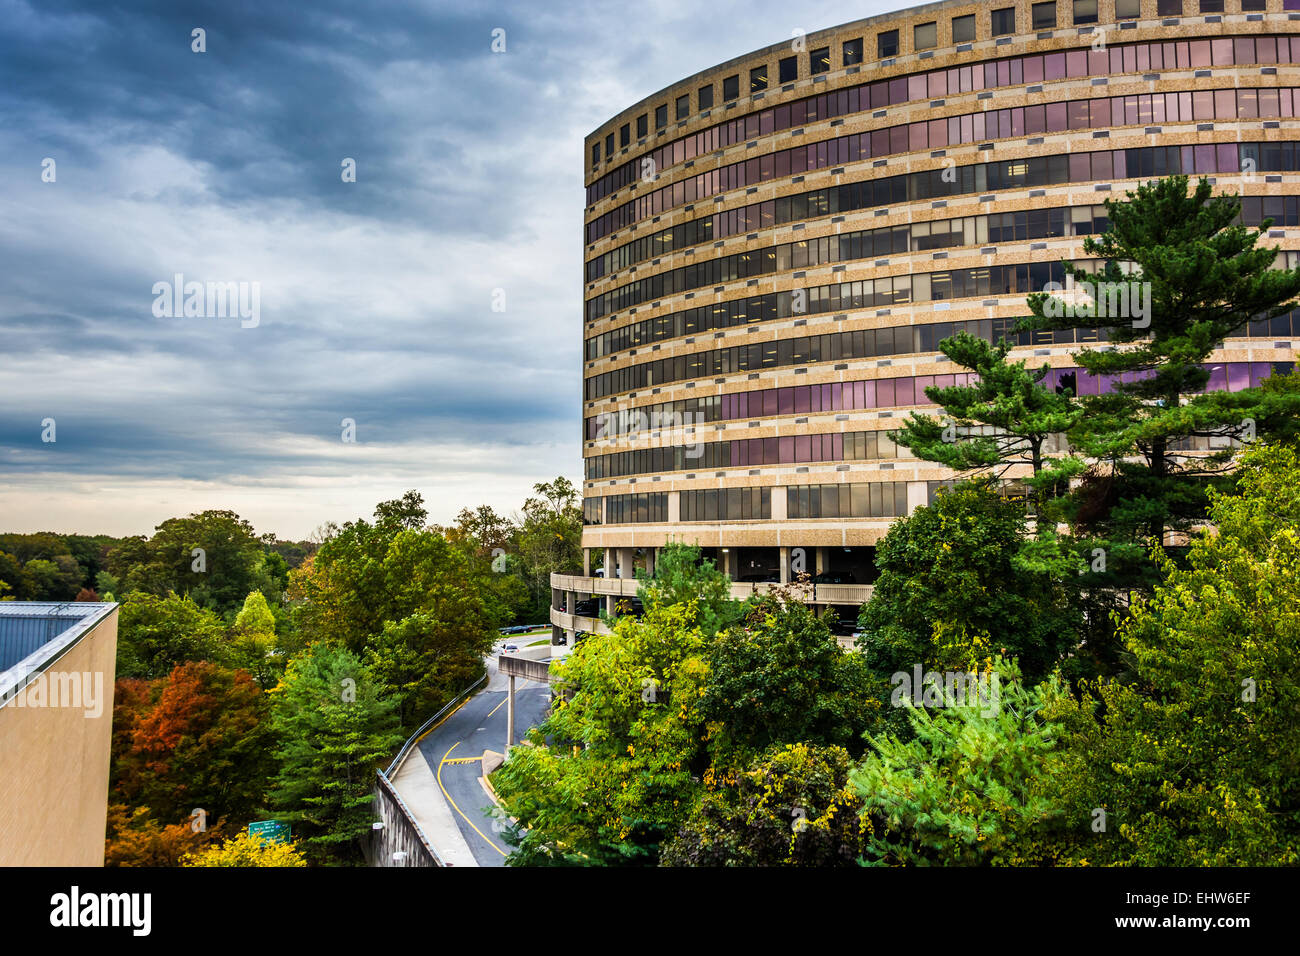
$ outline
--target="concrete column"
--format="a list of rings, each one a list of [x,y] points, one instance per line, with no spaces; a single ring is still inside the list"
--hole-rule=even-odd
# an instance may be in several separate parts
[[[612,594],[607,594],[605,597],[605,605],[607,614],[613,615],[615,611],[616,596]]]
[[[649,576],[654,576],[657,560],[657,548],[652,547],[647,549],[646,556],[646,571]]]
[[[508,691],[507,716],[507,739],[504,754],[508,757],[510,749],[513,745],[515,733],[515,675],[510,675],[508,679],[509,684]]]
[[[575,592],[569,591],[564,592],[564,608],[566,612],[571,615],[575,612],[576,595]]]
[[[780,558],[779,563],[780,567],[779,574],[779,579],[780,583],[785,584],[789,583],[791,578],[790,567],[790,547],[782,545],[779,549]]]
[[[583,548],[583,577],[591,577],[591,573],[592,557],[590,548]]]
[[[607,579],[614,577],[613,562],[613,549],[605,548],[603,551],[603,576]]]
[[[816,547],[815,574],[822,574],[828,570],[828,548],[824,547]]]

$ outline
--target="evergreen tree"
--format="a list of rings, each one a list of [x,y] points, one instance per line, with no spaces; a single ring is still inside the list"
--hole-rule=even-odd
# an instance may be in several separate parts
[[[712,637],[741,618],[744,612],[742,603],[731,598],[730,580],[711,560],[701,559],[701,549],[696,545],[672,543],[659,551],[652,576],[637,568],[638,594],[645,608],[692,603],[697,625],[705,636]]]
[[[1005,339],[993,345],[964,331],[939,343],[939,349],[950,361],[977,374],[973,384],[926,387],[926,396],[942,408],[952,422],[913,412],[904,428],[892,436],[898,444],[911,448],[918,457],[946,465],[955,471],[995,472],[1000,478],[1013,466],[1027,466],[1031,473],[1025,480],[1039,499],[1050,497],[1053,490],[1064,487],[1068,478],[1084,470],[1082,461],[1071,455],[1050,458],[1044,451],[1050,437],[1068,432],[1079,420],[1080,410],[1070,389],[1059,391],[1041,384],[1051,369],[1048,365],[1030,371],[1024,361],[1006,361],[1012,347]]]
[[[1113,533],[1147,536],[1159,544],[1167,527],[1184,528],[1204,516],[1206,479],[1223,470],[1212,461],[1184,454],[1186,440],[1198,437],[1244,438],[1267,411],[1257,407],[1260,391],[1239,392],[1232,403],[1203,393],[1211,374],[1204,364],[1217,345],[1254,319],[1265,320],[1289,311],[1300,288],[1300,270],[1274,269],[1279,248],[1258,246],[1272,222],[1255,229],[1239,225],[1240,203],[1234,195],[1215,195],[1204,177],[1189,194],[1187,176],[1173,176],[1139,186],[1122,200],[1105,202],[1111,226],[1101,237],[1087,237],[1083,250],[1105,263],[1095,272],[1069,262],[1062,263],[1068,279],[1092,289],[1093,304],[1077,307],[1047,292],[1030,295],[1028,326],[1037,329],[1099,329],[1105,345],[1073,353],[1077,362],[1089,375],[1113,377],[1111,392],[1082,399],[1084,414],[1070,434],[1070,441],[1085,455],[1110,467],[1085,489],[1083,508],[1103,498],[1102,517]],[[1300,390],[1288,399],[1291,412],[1300,411]]]
[[[316,643],[289,665],[281,685],[273,692],[272,720],[278,741],[275,755],[280,767],[269,798],[279,817],[294,822],[301,832],[303,849],[314,861],[355,860],[360,850],[356,842],[368,833],[373,815],[370,808],[375,771],[401,744],[394,700],[379,697],[376,683],[354,654],[341,646]]]

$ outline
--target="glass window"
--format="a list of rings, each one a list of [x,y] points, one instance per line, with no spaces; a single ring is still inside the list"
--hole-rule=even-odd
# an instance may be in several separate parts
[[[1200,0],[1199,9],[1202,14],[1224,13],[1224,4],[1223,0]]]
[[[600,158],[600,145],[599,142],[593,144],[591,148],[592,158],[592,167],[598,165]]]
[[[699,88],[697,96],[698,107],[701,111],[713,107],[713,88],[712,84]]]
[[[863,63],[864,46],[862,38],[845,41],[842,48],[843,65],[848,66]]]
[[[952,30],[952,42],[957,43],[973,42],[975,38],[975,15],[970,15],[953,18],[951,22]]]
[[[605,153],[607,158],[613,155],[615,147],[615,139],[614,141],[615,134],[612,132],[606,136],[605,145]]]
[[[1266,8],[1266,0],[1242,0],[1241,10],[1246,11],[1264,11]]]
[[[991,35],[995,37],[1015,33],[1015,7],[995,10],[991,12]]]
[[[1098,22],[1098,0],[1073,0],[1073,24],[1078,25],[1094,24]]]
[[[1140,0],[1115,0],[1115,15],[1117,20],[1136,19],[1140,18]]]
[[[1031,8],[1031,14],[1032,30],[1048,30],[1053,29],[1057,26],[1056,0],[1048,0],[1050,2],[1034,3]]]
[[[668,122],[668,106],[665,104],[657,107],[655,113],[655,121],[656,129],[662,129],[666,127]]]
[[[830,68],[830,47],[825,47],[811,52],[809,59],[810,65],[810,74],[815,75],[822,73],[828,72]]]
[[[798,72],[797,61],[797,56],[790,56],[779,61],[779,82],[783,84],[794,81],[797,77]]]
[[[689,99],[689,95],[687,94],[677,98],[676,103],[676,119],[679,120],[686,118],[689,114],[690,110]]]
[[[648,132],[648,114],[643,114],[637,118],[636,124],[637,128],[637,138],[639,139],[645,137]]]
[[[631,136],[630,131],[630,124],[624,124],[620,129],[620,146],[627,147],[630,143]]]
[[[734,75],[723,79],[723,96],[724,102],[729,102],[738,98],[739,94],[739,75]]]
[[[878,58],[883,59],[897,56],[899,49],[899,34],[897,30],[882,32],[878,34]]]
[[[761,91],[767,89],[768,85],[767,65],[764,65],[750,69],[750,93]]]
[[[920,50],[930,49],[937,46],[937,21],[914,26],[914,50]]]
[[[1159,16],[1181,16],[1183,11],[1182,6],[1182,0],[1157,0],[1157,12]]]

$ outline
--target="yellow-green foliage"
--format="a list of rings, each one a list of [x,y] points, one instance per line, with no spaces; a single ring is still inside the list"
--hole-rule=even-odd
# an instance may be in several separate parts
[[[181,865],[185,867],[307,867],[306,863],[294,843],[270,843],[258,835],[242,832],[233,838],[194,854],[188,854],[182,858]]]
[[[1110,683],[1091,688],[1084,700],[1064,703],[1053,714],[1069,729],[1059,768],[1052,776],[1058,799],[1067,809],[1066,858],[1080,864],[1177,865],[1294,865],[1300,861],[1300,652],[1300,463],[1291,447],[1261,447],[1244,455],[1238,496],[1214,496],[1210,519],[1215,528],[1194,541],[1185,569],[1162,559],[1167,578],[1150,600],[1138,602],[1120,630],[1139,674],[1135,687]],[[1106,812],[1106,830],[1094,831],[1098,809]]]
[[[643,620],[621,617],[611,634],[590,636],[565,660],[552,666],[568,697],[530,738],[536,746],[515,748],[510,759],[493,778],[508,812],[530,831],[511,863],[571,862],[589,864],[655,862],[659,843],[676,830],[690,811],[698,784],[692,780],[692,766],[702,756],[703,721],[697,709],[707,669],[702,656],[705,640],[696,624],[696,609],[693,603],[649,607]],[[545,746],[548,735],[557,743]]]

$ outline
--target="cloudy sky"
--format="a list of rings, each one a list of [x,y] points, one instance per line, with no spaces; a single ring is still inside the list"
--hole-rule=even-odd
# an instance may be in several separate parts
[[[225,507],[286,538],[303,538],[324,521],[368,515],[376,502],[418,488],[436,521],[481,502],[513,512],[536,481],[580,476],[582,137],[611,115],[685,75],[759,47],[906,3],[807,3],[747,2],[542,3],[222,0],[216,3],[0,0],[0,479],[0,530],[146,533],[166,517]],[[156,282],[257,282],[258,318],[155,316]],[[206,53],[192,52],[194,28],[206,31]],[[356,182],[343,183],[342,162],[355,159]],[[505,30],[506,52],[490,50],[495,29]],[[356,421],[355,442],[343,441],[344,418]],[[504,312],[491,308],[496,289],[504,291]]]

